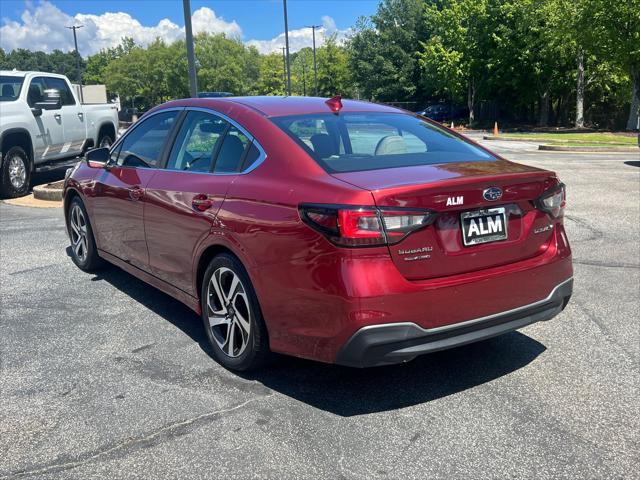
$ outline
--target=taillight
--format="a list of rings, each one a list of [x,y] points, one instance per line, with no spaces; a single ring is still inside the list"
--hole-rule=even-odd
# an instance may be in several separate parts
[[[564,214],[564,210],[566,203],[566,189],[564,184],[560,182],[560,184],[543,193],[539,198],[534,201],[534,204],[536,208],[550,215],[554,218],[561,218]]]
[[[299,208],[301,218],[307,224],[326,236],[332,242],[337,245],[351,247],[384,245],[397,243],[414,231],[422,228],[432,223],[436,216],[434,212],[424,210],[404,209],[389,209],[385,208],[332,205],[302,204]]]

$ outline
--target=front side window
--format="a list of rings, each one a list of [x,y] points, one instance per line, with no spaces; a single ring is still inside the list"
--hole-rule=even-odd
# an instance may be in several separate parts
[[[0,102],[4,102],[13,101],[17,100],[20,94],[24,80],[23,76],[21,77],[2,75],[0,78]]]
[[[203,172],[210,172],[214,154],[216,152],[219,141],[226,128],[228,123],[219,117],[205,112],[195,111],[189,111],[176,140],[167,164],[166,168],[172,170]]]
[[[27,102],[32,109],[35,105],[35,103],[43,101],[44,97],[44,92],[47,88],[44,77],[36,77],[31,80],[27,96]]]
[[[417,117],[401,113],[377,113],[355,112],[335,114],[313,114],[271,118],[273,122],[292,138],[329,173],[345,172],[448,163],[496,160],[494,156],[483,150],[436,126]]]
[[[131,167],[152,168],[156,168],[160,159],[166,141],[172,128],[178,113],[177,111],[169,111],[156,114],[140,120],[140,124],[134,125],[130,133],[126,134],[121,143],[117,159],[117,164],[121,166]]]
[[[60,78],[50,77],[46,77],[46,84],[48,89],[53,89],[57,90],[60,94],[61,98],[61,102],[63,106],[70,105],[75,105],[76,103],[72,93],[66,81]]]

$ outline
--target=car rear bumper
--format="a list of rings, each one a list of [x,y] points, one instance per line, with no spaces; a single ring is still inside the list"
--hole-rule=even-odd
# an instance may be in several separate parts
[[[342,365],[357,367],[366,367],[386,365],[409,361],[420,355],[463,345],[496,336],[525,326],[540,321],[550,320],[562,311],[570,299],[573,288],[573,279],[569,278],[556,286],[546,298],[524,306],[507,311],[450,325],[428,329],[424,329],[412,322],[403,322],[366,326],[358,330],[345,344],[338,353],[335,362]]]

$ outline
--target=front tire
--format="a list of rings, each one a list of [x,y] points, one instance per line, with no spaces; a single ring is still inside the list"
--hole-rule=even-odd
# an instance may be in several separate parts
[[[96,270],[103,266],[103,261],[98,255],[93,233],[87,212],[81,199],[76,196],[72,200],[67,213],[67,228],[71,244],[71,259],[82,271],[91,272]]]
[[[267,333],[256,295],[246,271],[238,259],[228,254],[220,254],[211,261],[204,275],[201,291],[201,304],[203,324],[215,358],[220,364],[229,369],[240,371],[254,370],[264,365],[270,356]]]
[[[7,151],[3,158],[0,173],[0,195],[5,198],[13,198],[23,196],[27,194],[29,190],[31,179],[31,164],[28,156],[24,149],[18,146],[14,146]]]

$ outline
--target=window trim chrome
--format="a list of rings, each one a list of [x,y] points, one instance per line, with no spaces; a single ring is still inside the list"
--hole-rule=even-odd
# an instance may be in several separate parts
[[[112,151],[117,148],[133,130],[144,121],[151,117],[164,112],[176,111],[180,112],[185,111],[200,111],[218,116],[241,131],[248,139],[250,143],[256,146],[259,151],[258,159],[249,166],[243,170],[238,172],[192,172],[186,171],[181,173],[203,174],[219,176],[242,175],[250,173],[263,163],[266,159],[267,155],[263,147],[249,131],[239,123],[228,116],[216,110],[206,107],[184,106],[163,108],[149,114],[145,114],[124,133],[111,147],[109,151],[111,156]],[[174,171],[178,172],[178,170],[170,170],[165,167],[160,168],[156,167],[137,167],[117,166],[120,168],[143,168],[146,170],[159,170]],[[169,148],[173,148],[172,144]]]
[[[260,153],[257,160],[253,162],[250,166],[239,172],[198,172],[207,174],[206,173],[219,176],[238,175],[243,175],[249,173],[255,169],[266,160],[267,156],[265,151],[254,135],[250,133],[247,129],[235,120],[220,112],[211,108],[205,107],[193,107],[189,106],[184,108],[187,111],[200,111],[218,116],[241,131],[248,139],[252,143],[257,147]]]
[[[110,147],[109,151],[111,156],[112,151],[116,149],[126,138],[132,132],[141,124],[148,119],[158,114],[173,111],[183,111],[186,107],[170,107],[172,108],[161,109],[149,114],[145,113],[142,117],[126,130],[124,134]],[[160,168],[154,167],[144,167],[145,170],[160,170]],[[144,168],[142,167],[128,167],[118,166],[124,168]]]

